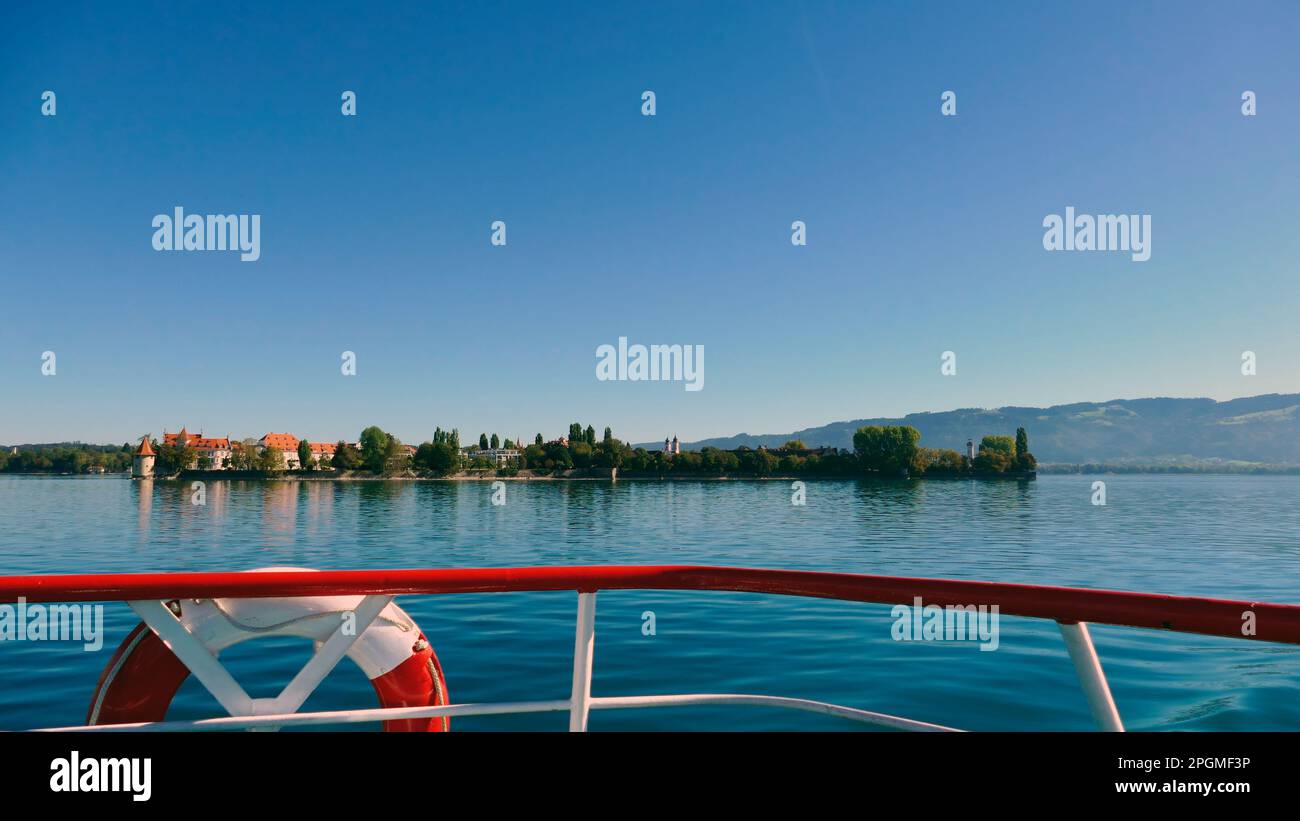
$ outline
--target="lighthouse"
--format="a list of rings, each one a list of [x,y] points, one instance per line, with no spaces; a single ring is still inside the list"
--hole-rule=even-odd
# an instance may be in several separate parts
[[[156,455],[150,444],[149,436],[145,435],[133,457],[132,474],[133,478],[153,478]]]

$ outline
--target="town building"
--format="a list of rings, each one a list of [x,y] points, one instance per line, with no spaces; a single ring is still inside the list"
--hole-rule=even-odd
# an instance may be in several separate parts
[[[300,468],[300,464],[297,450],[299,441],[297,437],[287,433],[266,433],[257,443],[258,447],[263,451],[273,447],[280,452],[284,469],[295,470]]]
[[[503,467],[513,464],[519,464],[521,453],[517,448],[502,448],[492,449],[484,449],[476,450],[470,458],[484,458],[488,460],[498,467]]]
[[[200,437],[193,440],[192,445],[196,451],[196,461],[200,467],[207,465],[209,469],[221,470],[228,469],[231,465],[232,449],[229,437],[217,438]]]
[[[680,454],[681,450],[679,440],[675,434],[671,440],[665,439],[663,451],[665,455],[670,457]]]
[[[319,467],[330,467],[337,448],[337,444],[332,442],[309,442],[312,457]]]
[[[232,454],[232,449],[229,437],[219,438],[209,438],[202,435],[194,436],[183,426],[178,433],[167,433],[164,429],[163,444],[172,447],[191,447],[195,452],[194,462],[186,467],[192,468],[197,466],[206,469],[220,470],[229,468]]]

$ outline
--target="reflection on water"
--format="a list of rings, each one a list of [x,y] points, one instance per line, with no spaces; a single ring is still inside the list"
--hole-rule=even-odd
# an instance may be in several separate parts
[[[1291,602],[1300,602],[1300,477],[1110,476],[1106,507],[1090,505],[1092,476],[1044,476],[1036,482],[807,482],[807,506],[792,506],[789,482],[506,482],[506,505],[493,505],[487,482],[205,482],[206,505],[195,505],[190,482],[58,477],[0,477],[0,562],[4,573],[242,570],[277,565],[329,568],[445,567],[636,563],[702,563],[1057,584]],[[599,594],[595,689],[602,694],[751,691],[819,698],[976,729],[1088,728],[1091,721],[1053,624],[1004,618],[999,650],[891,641],[888,607],[732,594],[617,591]],[[1094,633],[1125,721],[1132,727],[1300,729],[1297,648],[1099,627]],[[575,598],[556,593],[406,598],[402,603],[420,622],[442,657],[456,699],[474,701],[566,696]],[[103,654],[82,653],[54,644],[0,644],[0,675],[52,684],[0,692],[0,727],[77,722],[103,663],[136,618],[120,604],[106,613],[109,634]],[[832,720],[734,708],[696,708],[685,711],[601,713],[592,718],[593,729],[659,727],[840,729]],[[235,658],[242,676],[282,683],[293,674],[291,653],[249,651]],[[371,704],[366,682],[344,676],[312,697],[315,710]],[[461,719],[459,728],[563,728],[563,717]],[[188,684],[175,711],[202,716],[216,709]],[[656,612],[657,636],[641,635],[641,612]]]

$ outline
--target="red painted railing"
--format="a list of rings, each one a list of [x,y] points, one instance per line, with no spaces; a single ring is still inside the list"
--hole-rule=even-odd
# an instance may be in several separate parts
[[[1085,622],[1167,630],[1253,640],[1300,644],[1300,606],[1246,601],[1032,585],[817,572],[720,567],[718,566],[590,566],[470,569],[413,569],[364,571],[95,574],[0,577],[0,604],[23,597],[29,602],[112,601],[182,598],[249,598],[373,594],[436,594],[574,590],[581,592],[622,589],[709,590],[801,596],[910,606],[917,596],[927,605],[997,605],[1002,615],[1044,618],[1064,623]],[[1244,630],[1249,613],[1253,630]]]

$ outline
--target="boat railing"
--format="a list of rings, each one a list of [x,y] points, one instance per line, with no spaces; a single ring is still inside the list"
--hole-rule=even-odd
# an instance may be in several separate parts
[[[592,696],[596,602],[600,590],[721,591],[808,597],[911,607],[917,599],[941,607],[997,606],[999,614],[1056,621],[1094,719],[1101,730],[1123,731],[1123,724],[1088,629],[1090,623],[1182,632],[1247,640],[1300,644],[1300,606],[1231,600],[1035,585],[802,571],[700,566],[580,566],[560,567],[297,572],[293,571],[15,576],[0,577],[0,602],[127,602],[231,715],[197,720],[55,727],[49,731],[233,730],[497,714],[568,712],[570,731],[586,731],[591,710],[719,705],[750,705],[808,711],[900,730],[958,731],[950,727],[816,700],[753,694],[676,694],[608,697]],[[394,596],[569,590],[578,594],[571,688],[568,699],[365,709],[303,713],[296,710],[357,640],[339,633],[323,643],[277,699],[250,699],[213,654],[188,632],[165,603],[185,599],[363,596],[355,611],[367,613],[358,635]]]

